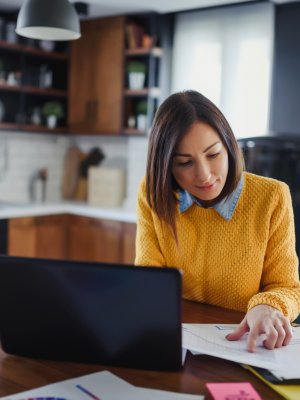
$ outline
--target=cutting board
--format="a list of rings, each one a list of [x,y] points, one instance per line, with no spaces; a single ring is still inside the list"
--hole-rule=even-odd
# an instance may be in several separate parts
[[[64,161],[64,167],[62,180],[61,191],[63,199],[74,199],[79,179],[79,166],[81,162],[84,155],[80,148],[74,145],[69,148],[66,153]]]

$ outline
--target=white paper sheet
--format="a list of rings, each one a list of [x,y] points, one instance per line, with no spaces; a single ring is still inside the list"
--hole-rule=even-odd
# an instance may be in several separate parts
[[[194,395],[142,388],[136,387],[121,379],[108,371],[104,371],[56,383],[41,387],[36,389],[5,397],[1,397],[2,400],[22,400],[30,398],[33,400],[37,397],[57,398],[71,400],[92,400],[92,397],[78,389],[75,385],[80,385],[101,400],[154,400],[203,400],[204,396],[198,395]]]
[[[242,339],[238,341],[229,341],[224,337],[238,325],[218,324],[183,324],[183,342],[182,346],[188,350],[195,354],[205,354],[233,361],[240,363],[283,372],[291,371],[296,367],[296,360],[300,359],[300,329],[294,328],[294,335],[290,344],[284,347],[272,350],[268,350],[261,346],[265,337],[263,334],[259,339],[257,349],[255,353],[248,353],[246,347],[247,335],[244,335]]]
[[[283,354],[279,353],[279,358],[280,368],[272,369],[269,371],[279,379],[300,379],[300,361],[299,363],[300,357],[300,327],[296,327],[298,328],[293,328],[293,338],[290,343],[287,347],[285,347],[286,351]]]
[[[182,365],[184,365],[187,353],[187,349],[183,348],[182,349]]]

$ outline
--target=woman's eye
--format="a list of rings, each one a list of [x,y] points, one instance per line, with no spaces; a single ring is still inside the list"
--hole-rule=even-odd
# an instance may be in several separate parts
[[[190,166],[192,163],[192,161],[188,161],[184,162],[178,162],[178,164],[176,165],[183,167]]]
[[[206,157],[213,159],[217,157],[220,153],[218,152],[218,153],[210,154]]]

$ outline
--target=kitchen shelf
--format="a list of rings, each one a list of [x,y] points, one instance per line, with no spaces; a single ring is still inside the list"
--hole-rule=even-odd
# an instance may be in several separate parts
[[[22,91],[21,90],[21,86],[19,85],[10,85],[5,83],[1,83],[0,86],[0,91],[18,92]]]
[[[69,55],[63,52],[52,52],[54,51],[49,52],[39,49],[26,46],[25,46],[23,50],[26,54],[31,55],[43,57],[56,59],[57,60],[68,61],[69,57]]]
[[[140,136],[144,136],[145,134],[145,132],[136,128],[127,128],[125,129],[124,130],[124,134],[127,135]]]
[[[51,133],[62,132],[67,132],[66,126],[66,122],[68,118],[67,114],[69,54],[67,50],[69,45],[65,43],[55,43],[55,51],[48,51],[38,48],[38,42],[33,40],[33,46],[29,45],[27,40],[18,38],[21,43],[12,43],[4,40],[0,40],[1,79],[0,88],[1,116],[0,129],[11,129],[38,132],[47,132]],[[44,126],[31,125],[36,115],[41,115],[41,110],[46,102],[50,101],[55,101],[60,102],[64,110],[65,117],[59,121],[62,126],[55,129],[49,129]],[[42,124],[45,121],[40,116]]]
[[[25,131],[29,132],[33,132],[54,133],[67,133],[68,131],[66,127],[57,127],[53,129],[48,128],[45,126],[40,125],[40,126],[29,124],[8,123],[6,123],[0,122],[0,129],[3,130]]]
[[[16,85],[0,84],[0,91],[8,91],[32,94],[60,97],[66,97],[67,95],[67,91],[56,89],[49,89],[41,88],[33,86],[25,85]]]
[[[31,86],[23,86],[22,89],[23,92],[29,94],[34,94],[48,96],[62,97],[66,97],[67,95],[67,91],[58,89],[47,89]]]
[[[125,89],[124,91],[124,95],[130,97],[142,97],[149,96],[152,98],[158,98],[160,95],[160,89],[156,87],[152,87],[154,88],[144,88],[139,90]]]
[[[15,123],[1,122],[0,123],[0,129],[3,130],[20,130],[20,124]]]
[[[23,125],[19,125],[20,129],[20,130],[32,132],[54,133],[68,133],[68,129],[65,127],[58,127],[51,129],[46,127],[46,126],[39,125],[25,124],[21,124]]]
[[[68,59],[68,54],[67,54],[63,52],[46,51],[41,49],[34,48],[27,45],[16,43],[12,43],[2,40],[0,40],[0,49],[4,49],[18,52],[22,52],[31,55],[43,57],[50,58],[58,59],[67,61]]]
[[[163,53],[163,51],[161,48],[157,47],[153,47],[151,48],[145,48],[127,49],[125,51],[125,56],[130,57],[135,56],[133,57],[144,56],[149,56],[151,55],[155,57],[161,57]]]
[[[130,17],[129,15],[126,20],[126,41],[124,53],[124,65],[123,104],[123,125],[122,130],[125,135],[146,136],[152,123],[161,96],[160,83],[161,60],[163,56],[163,50],[159,45],[159,36],[160,16],[149,13]],[[144,73],[144,80],[140,75]],[[135,76],[136,72],[141,74]]]

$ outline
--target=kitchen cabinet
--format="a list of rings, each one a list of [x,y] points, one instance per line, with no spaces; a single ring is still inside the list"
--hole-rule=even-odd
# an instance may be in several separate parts
[[[127,264],[133,264],[135,259],[135,250],[136,228],[136,224],[130,223],[123,223],[123,235],[122,244],[123,248],[122,251],[123,253],[122,258],[124,263]]]
[[[39,217],[17,218],[9,220],[8,229],[8,254],[14,256],[41,257],[62,259],[67,258],[67,238],[66,234],[67,230],[67,216],[47,216],[43,217]]]
[[[69,128],[73,133],[88,134],[93,133],[115,135],[120,134],[121,128],[122,95],[123,75],[124,27],[124,17],[112,17],[107,18],[84,21],[81,24],[82,37],[71,44],[69,80]]]
[[[54,133],[62,133],[67,131],[66,125],[67,103],[68,62],[67,45],[61,44],[56,45],[58,49],[57,51],[47,51],[40,48],[37,41],[31,40],[29,45],[24,39],[19,39],[21,42],[11,43],[4,40],[0,40],[0,129],[8,129]],[[64,117],[59,120],[56,128],[48,128],[44,117],[41,112],[43,105],[51,101],[60,103],[64,112]]]
[[[84,217],[71,216],[69,227],[69,259],[77,260],[111,262],[122,262],[122,223],[118,221],[113,221]]]
[[[8,254],[14,256],[20,256],[91,261],[131,264],[134,262],[135,254],[135,246],[136,224],[117,221],[70,215],[53,215],[55,216],[16,218],[9,220],[8,225]]]
[[[65,216],[51,216],[39,217],[35,218],[36,236],[36,249],[35,247],[36,257],[64,259],[68,257],[67,250],[67,241],[68,219],[69,218],[66,214]]]
[[[8,226],[8,254],[12,256],[19,256],[34,257],[36,254],[36,239],[35,218],[30,217],[28,218],[18,218],[10,220]]]

